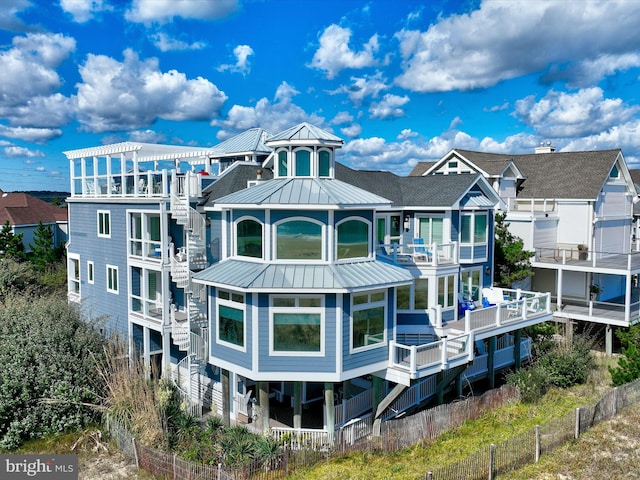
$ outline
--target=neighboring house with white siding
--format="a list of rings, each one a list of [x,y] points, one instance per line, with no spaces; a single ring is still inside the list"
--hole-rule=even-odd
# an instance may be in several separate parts
[[[208,149],[126,142],[65,152],[71,163],[70,229],[69,248],[69,300],[89,306],[95,315],[108,315],[107,328],[128,335],[131,355],[140,356],[165,376],[173,378],[186,399],[198,408],[211,408],[228,421],[259,421],[260,430],[274,426],[270,406],[289,409],[292,427],[299,429],[310,419],[309,409],[318,407],[324,436],[365,414],[381,422],[454,390],[461,392],[464,383],[487,377],[491,386],[499,369],[519,364],[527,356],[531,341],[520,336],[522,328],[552,319],[550,295],[530,291],[500,290],[498,302],[482,309],[482,290],[493,287],[493,214],[501,199],[482,175],[399,177],[387,172],[353,170],[336,161],[343,139],[305,122],[274,135],[255,128]]]
[[[555,303],[554,315],[557,319],[585,321],[606,325],[606,350],[611,351],[611,327],[627,327],[640,319],[640,300],[637,294],[638,276],[640,272],[640,257],[632,251],[633,208],[638,198],[635,187],[621,150],[570,152],[555,152],[552,147],[542,145],[531,155],[493,154],[456,149],[452,150],[439,161],[429,165],[418,165],[411,175],[427,175],[455,173],[446,171],[446,166],[457,162],[471,171],[481,173],[490,180],[503,199],[511,232],[522,239],[526,249],[536,251],[532,263],[535,274],[532,279],[532,289],[552,292]]]

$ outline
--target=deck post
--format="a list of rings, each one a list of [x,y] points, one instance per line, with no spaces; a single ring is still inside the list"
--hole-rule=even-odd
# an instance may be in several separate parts
[[[325,412],[326,424],[325,429],[327,433],[328,439],[330,444],[333,445],[334,441],[335,423],[335,411],[334,390],[334,386],[333,382],[325,382],[324,386],[325,406]]]
[[[605,328],[605,352],[607,356],[612,356],[613,350],[613,340],[612,329],[611,325],[607,324]]]
[[[230,426],[230,399],[231,393],[230,391],[229,370],[221,369],[220,376],[221,376],[222,396],[222,409],[223,413],[222,416],[223,424],[228,427]]]
[[[269,420],[270,416],[269,399],[269,382],[259,381],[261,382],[257,382],[257,386],[259,398],[258,397],[260,407],[259,411],[260,419],[258,424],[262,426],[262,432],[268,432],[270,428]]]
[[[302,382],[296,380],[293,384],[294,405],[293,422],[293,427],[296,429],[300,429],[302,425]]]
[[[521,366],[521,329],[514,330],[514,370],[519,370]]]
[[[487,372],[489,389],[495,388],[495,359],[496,341],[496,337],[495,336],[487,338],[488,342]]]

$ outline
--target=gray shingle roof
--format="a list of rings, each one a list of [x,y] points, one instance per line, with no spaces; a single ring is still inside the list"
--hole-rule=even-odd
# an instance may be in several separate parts
[[[412,281],[411,273],[403,268],[376,261],[370,261],[339,264],[283,264],[263,263],[230,259],[211,266],[193,275],[195,282],[246,289],[275,291],[280,290],[318,290],[349,291],[380,286],[407,284]]]
[[[461,150],[456,150],[474,163],[483,161],[497,163],[512,160],[525,177],[518,198],[562,198],[595,200],[606,180],[613,165],[621,153],[620,149],[607,150],[572,152],[562,152],[515,155],[491,154]]]
[[[462,174],[458,175],[417,176],[401,177],[389,172],[359,170],[355,170],[340,164],[336,164],[336,177],[344,181],[392,200],[394,206],[411,206],[444,207],[451,206],[462,197],[477,180],[479,175]]]
[[[416,165],[409,174],[409,176],[420,176],[424,173],[436,163],[435,161],[421,161],[416,164]]]
[[[236,162],[222,172],[219,178],[205,189],[203,193],[204,199],[202,204],[212,203],[216,199],[247,188],[247,181],[256,180],[259,170],[263,180],[269,180],[273,178],[272,172],[267,169],[263,169],[259,164],[244,162]]]

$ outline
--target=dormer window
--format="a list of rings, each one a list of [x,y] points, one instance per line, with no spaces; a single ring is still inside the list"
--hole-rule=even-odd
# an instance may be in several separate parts
[[[614,179],[618,179],[620,176],[619,171],[616,165],[614,165],[610,172],[609,177],[609,178]]]
[[[311,151],[304,149],[300,149],[295,151],[295,175],[298,177],[307,177],[311,176]]]
[[[330,177],[331,167],[330,152],[326,150],[322,150],[318,152],[318,172],[320,177]]]
[[[334,151],[326,147],[300,147],[294,147],[282,148],[278,150],[274,159],[275,167],[275,176],[280,178],[287,177],[292,177],[307,178],[311,177],[322,178],[328,178],[332,177],[334,173],[333,159]]]
[[[278,169],[277,167],[278,176],[283,177],[288,176],[288,153],[285,149],[278,152]]]

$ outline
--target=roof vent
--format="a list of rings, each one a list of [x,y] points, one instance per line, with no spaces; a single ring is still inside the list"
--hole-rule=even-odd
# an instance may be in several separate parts
[[[551,153],[555,152],[555,147],[553,147],[550,141],[547,141],[545,145],[545,142],[541,142],[540,146],[539,146],[535,148],[535,152],[536,154],[547,153]]]

